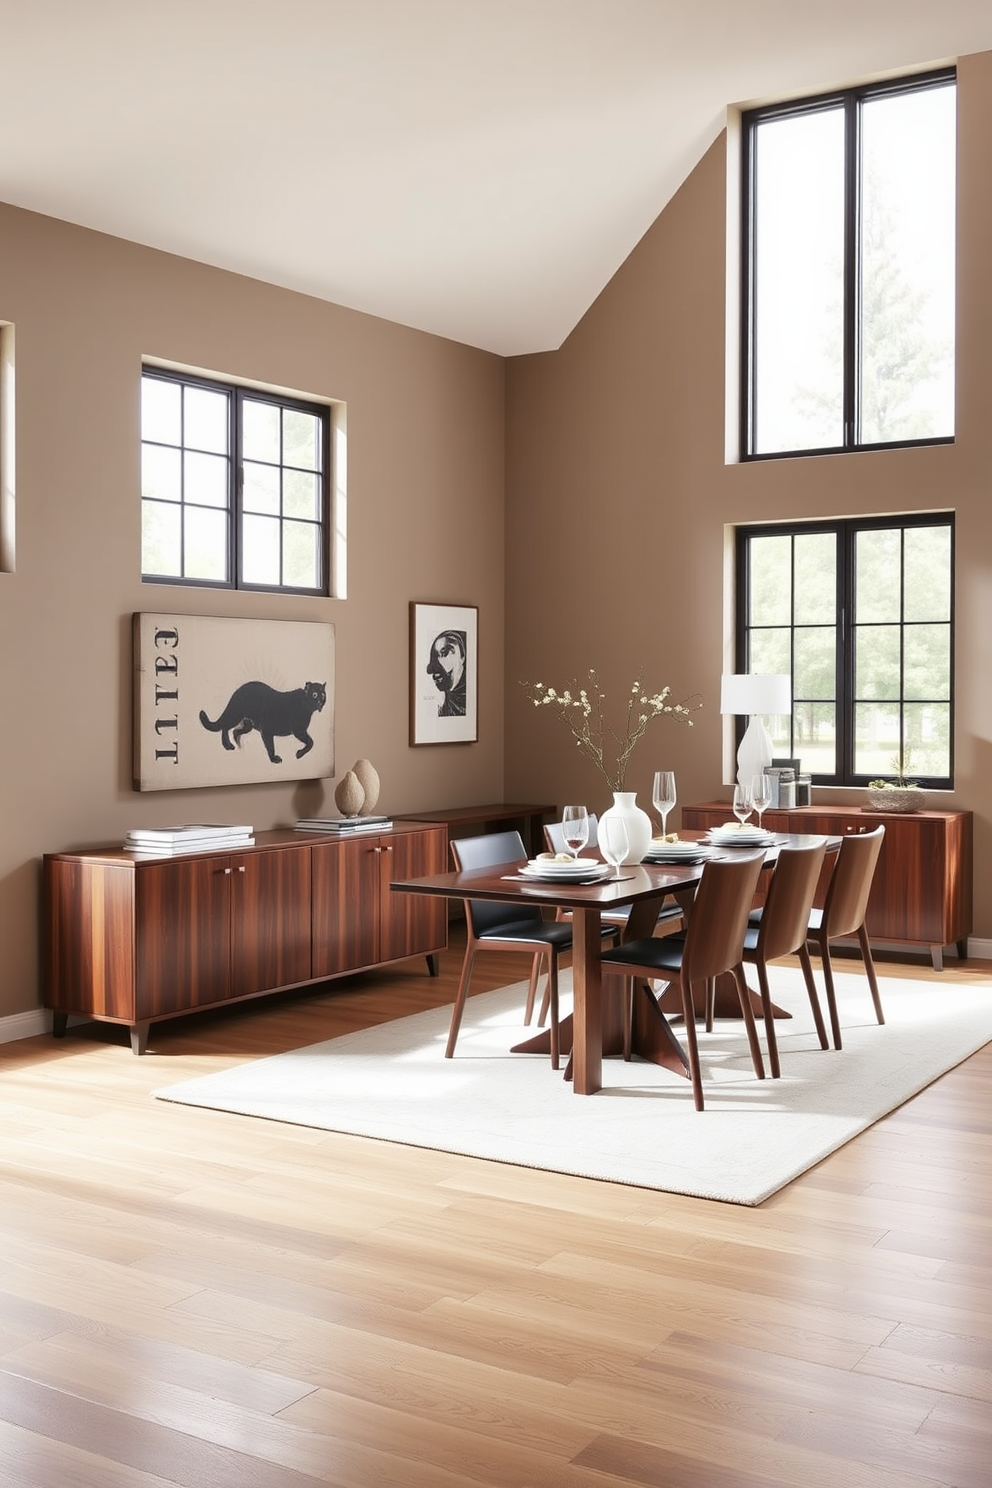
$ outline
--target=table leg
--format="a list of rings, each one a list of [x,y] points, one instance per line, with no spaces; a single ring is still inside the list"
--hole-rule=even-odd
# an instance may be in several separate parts
[[[572,1080],[574,1094],[595,1094],[602,1086],[603,1020],[601,958],[601,920],[598,908],[584,908],[573,909],[573,1011]]]

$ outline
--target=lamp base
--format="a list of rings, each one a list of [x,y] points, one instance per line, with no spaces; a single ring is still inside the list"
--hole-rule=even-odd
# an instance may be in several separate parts
[[[773,743],[760,715],[752,715],[738,750],[738,782],[744,786],[750,786],[753,776],[761,773],[771,767],[773,759]]]

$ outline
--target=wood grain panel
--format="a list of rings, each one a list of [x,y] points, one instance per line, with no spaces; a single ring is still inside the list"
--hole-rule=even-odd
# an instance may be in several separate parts
[[[231,995],[231,860],[227,857],[205,856],[139,864],[135,871],[136,931],[136,982],[135,1007],[138,1021],[222,1001]]]
[[[309,844],[266,852],[232,855],[231,990],[234,997],[308,981],[311,975],[311,850]]]
[[[447,905],[445,901],[407,893],[395,893],[389,889],[390,880],[410,879],[446,871],[447,832],[442,828],[413,835],[398,836],[382,841],[387,850],[380,855],[380,936],[379,957],[380,961],[391,961],[408,955],[435,953],[447,944]]]
[[[378,958],[379,838],[375,836],[316,844],[312,850],[312,973],[314,977],[327,977],[375,964]]]
[[[128,1021],[134,1019],[134,876],[130,866],[108,867],[76,859],[52,857],[44,861],[44,890],[47,918],[44,946],[44,982],[46,1006],[66,1012],[92,1011],[106,1017]]]

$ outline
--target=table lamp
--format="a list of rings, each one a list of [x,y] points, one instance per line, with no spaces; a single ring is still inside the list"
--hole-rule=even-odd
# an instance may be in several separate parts
[[[763,720],[763,715],[784,715],[792,712],[791,677],[786,674],[730,674],[721,678],[721,714],[748,715],[750,721],[737,752],[739,784],[749,785],[752,777],[770,767],[773,759],[773,745]]]

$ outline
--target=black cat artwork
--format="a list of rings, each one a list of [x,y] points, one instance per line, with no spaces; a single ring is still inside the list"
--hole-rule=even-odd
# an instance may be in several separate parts
[[[200,711],[199,718],[203,727],[212,732],[220,732],[223,748],[231,750],[240,745],[242,738],[254,730],[259,731],[269,759],[275,765],[283,762],[275,750],[275,738],[293,735],[303,746],[296,751],[296,759],[302,758],[313,748],[314,742],[308,731],[313,714],[322,710],[326,702],[326,684],[307,681],[304,687],[289,691],[279,691],[260,681],[248,681],[236,689],[216,722],[212,722],[204,710]]]

